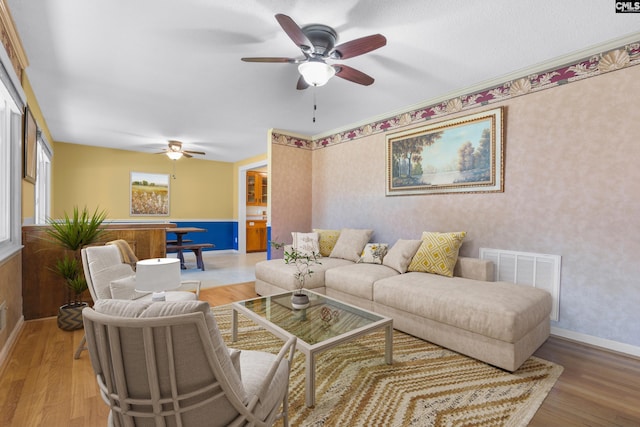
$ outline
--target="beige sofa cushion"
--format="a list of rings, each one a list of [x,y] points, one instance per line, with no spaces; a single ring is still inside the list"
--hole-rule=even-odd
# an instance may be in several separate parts
[[[374,286],[374,302],[380,304],[503,341],[514,343],[544,320],[549,318],[551,307],[551,297],[548,292],[531,287],[502,282],[484,282],[461,278],[452,278],[426,273],[412,272],[380,280]]]
[[[385,278],[395,276],[399,274],[396,270],[384,265],[361,263],[334,268],[325,272],[325,287],[372,301],[373,299],[373,286],[375,281]]]
[[[258,262],[255,267],[255,274],[257,279],[287,290],[294,291],[298,286],[298,282],[295,276],[297,269],[294,264],[285,264],[283,259],[274,259]],[[312,290],[318,288],[324,288],[325,284],[325,271],[331,268],[340,266],[353,264],[353,262],[338,258],[320,258],[320,264],[314,264],[311,268],[313,274],[305,279],[305,288]]]
[[[414,255],[420,246],[422,242],[421,240],[409,240],[399,239],[388,252],[383,259],[383,265],[387,266],[394,269],[400,273],[405,273]]]
[[[369,241],[373,233],[373,230],[367,229],[342,229],[335,245],[330,255],[331,258],[340,258],[356,262],[358,261],[365,246]]]

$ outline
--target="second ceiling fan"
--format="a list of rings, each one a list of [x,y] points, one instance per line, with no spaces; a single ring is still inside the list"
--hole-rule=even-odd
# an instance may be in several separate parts
[[[333,75],[366,86],[370,85],[375,81],[372,77],[360,71],[342,64],[327,64],[326,60],[343,60],[364,54],[386,45],[386,38],[380,34],[376,34],[356,39],[336,46],[338,36],[335,30],[328,26],[320,24],[313,24],[302,27],[298,26],[289,16],[282,14],[276,14],[276,19],[285,32],[301,50],[305,57],[299,58],[273,57],[245,57],[241,60],[247,62],[282,63],[298,64],[298,69],[301,75],[297,83],[297,89],[302,90],[312,86],[323,86]]]

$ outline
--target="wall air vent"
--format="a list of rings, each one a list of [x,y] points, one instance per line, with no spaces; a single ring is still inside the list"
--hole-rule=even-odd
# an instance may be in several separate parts
[[[522,252],[485,248],[480,248],[480,258],[493,261],[495,266],[494,270],[495,280],[531,286],[545,290],[551,294],[553,302],[550,318],[555,321],[559,320],[560,277],[561,265],[561,256],[555,255]]]

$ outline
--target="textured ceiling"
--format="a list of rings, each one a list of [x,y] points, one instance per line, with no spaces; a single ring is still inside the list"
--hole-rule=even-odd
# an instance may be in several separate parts
[[[640,31],[640,14],[616,14],[613,0],[406,0],[400,1],[378,0],[237,0],[225,2],[206,0],[114,0],[92,1],[70,0],[7,0],[29,60],[27,73],[54,140],[65,142],[155,153],[173,139],[183,141],[185,149],[206,151],[206,160],[236,161],[266,152],[267,129],[277,128],[315,137],[425,102]],[[367,88],[335,77],[324,87],[299,91],[295,88],[298,77],[296,65],[240,62],[241,56],[300,56],[300,51],[275,21],[275,13],[290,15],[300,26],[320,22],[335,28],[339,35],[339,43],[379,32],[387,37],[386,47],[343,62],[374,77],[376,82]],[[316,122],[312,122],[314,98],[317,104]]]

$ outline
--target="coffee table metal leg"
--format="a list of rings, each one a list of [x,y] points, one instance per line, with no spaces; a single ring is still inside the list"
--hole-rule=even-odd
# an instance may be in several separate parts
[[[236,310],[232,308],[232,340],[233,342],[237,341],[237,322],[238,314]]]
[[[385,328],[385,360],[387,364],[393,364],[393,355],[392,357],[393,349],[393,327],[394,326],[390,325]]]
[[[315,356],[311,353],[307,353],[305,359],[305,402],[307,407],[313,407],[315,404]]]

